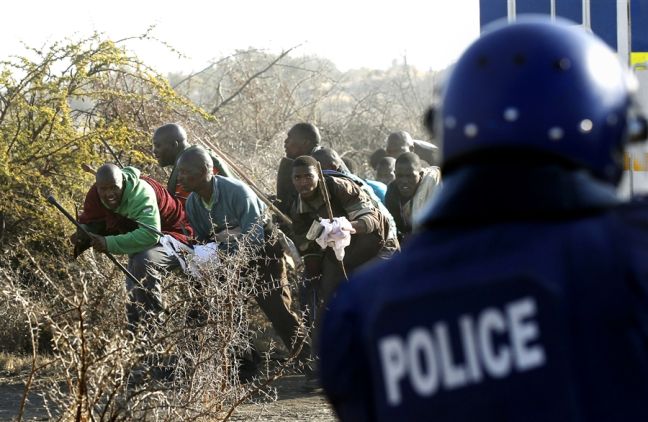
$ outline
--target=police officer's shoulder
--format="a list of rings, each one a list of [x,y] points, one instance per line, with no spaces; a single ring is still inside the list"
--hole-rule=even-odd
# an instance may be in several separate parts
[[[388,260],[378,260],[357,270],[353,275],[349,283],[342,283],[346,285],[354,285],[349,287],[353,291],[364,292],[361,296],[361,300],[365,300],[367,304],[376,303],[376,297],[391,297],[390,290],[395,289],[399,290],[408,284],[417,282],[412,274],[421,272],[420,263],[426,262],[430,244],[434,242],[434,236],[424,235],[414,235],[410,241],[403,247],[402,252],[396,254]],[[412,265],[416,262],[420,265]],[[371,294],[367,294],[370,290]]]
[[[648,231],[648,194],[639,194],[641,195],[636,195],[630,200],[626,202],[623,202],[615,208],[615,213],[619,215],[623,220],[630,224],[636,225],[639,224],[644,226],[646,231]]]

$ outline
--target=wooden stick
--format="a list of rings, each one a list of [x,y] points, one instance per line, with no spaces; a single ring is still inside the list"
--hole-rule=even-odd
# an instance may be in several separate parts
[[[92,167],[89,165],[85,163],[81,164],[81,166],[84,171],[93,175],[96,175],[96,170]]]
[[[120,161],[118,157],[114,151],[108,143],[102,136],[100,139],[101,141],[108,150],[115,160],[117,164],[120,168],[124,168],[123,164]]]
[[[292,225],[292,220],[277,208],[267,197],[245,173],[241,171],[239,167],[225,154],[210,142],[202,139],[197,139],[198,142],[202,143],[217,154],[244,180],[264,203],[280,218],[289,225]]]
[[[69,214],[65,208],[51,195],[46,198],[49,203],[53,205],[71,222],[76,226],[78,230],[82,231],[88,238],[92,237],[88,230],[83,226]],[[136,285],[141,285],[140,281],[119,262],[109,251],[103,252],[123,273],[134,281]]]
[[[323,172],[320,164],[318,160],[317,164],[317,168],[319,176],[319,182],[318,182],[321,193],[327,209],[327,213],[329,217],[330,223],[332,224],[334,218],[330,199]],[[343,260],[337,260],[340,264],[341,269],[345,279],[348,281],[348,277],[346,271]]]

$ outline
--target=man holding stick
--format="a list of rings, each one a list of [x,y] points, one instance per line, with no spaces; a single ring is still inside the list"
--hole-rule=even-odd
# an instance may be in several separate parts
[[[332,295],[338,285],[344,278],[345,271],[351,273],[361,265],[378,256],[388,257],[397,249],[397,243],[388,238],[389,224],[387,217],[377,208],[367,193],[357,184],[347,178],[321,175],[317,161],[312,156],[300,156],[293,161],[292,177],[294,186],[299,195],[291,210],[293,239],[301,254],[304,261],[307,282],[316,291],[319,298],[317,317],[321,312],[323,303]],[[349,244],[342,250],[327,247],[324,251],[316,240],[322,233],[321,219],[329,219],[329,205],[334,219],[344,218],[344,222],[337,228],[333,228],[330,236],[343,236],[345,231],[350,234]],[[328,195],[324,194],[322,187],[327,187]]]
[[[179,201],[171,196],[162,185],[147,177],[140,177],[140,171],[132,167],[121,169],[113,164],[105,164],[96,171],[96,181],[87,194],[79,221],[90,233],[89,239],[80,229],[70,238],[75,246],[75,257],[91,246],[98,252],[108,252],[112,254],[125,254],[129,255],[128,270],[138,280],[139,284],[127,277],[126,284],[130,299],[127,309],[128,324],[133,328],[149,313],[157,313],[162,310],[161,281],[155,269],[170,269],[179,265],[176,257],[167,254],[159,243],[160,234],[169,234],[181,242],[187,243],[192,231],[188,224],[183,208]]]
[[[241,181],[212,174],[211,170],[213,164],[209,153],[201,147],[194,147],[183,154],[177,163],[178,181],[186,191],[190,192],[186,205],[188,219],[195,231],[198,241],[218,241],[220,249],[227,253],[235,253],[244,243],[252,248],[257,256],[250,264],[250,268],[259,272],[262,283],[255,298],[288,349],[297,353],[302,350],[304,356],[308,355],[307,347],[304,347],[299,318],[291,309],[292,299],[288,285],[285,262],[282,248],[278,241],[271,236],[273,229],[270,221],[265,218],[266,206],[249,187]]]

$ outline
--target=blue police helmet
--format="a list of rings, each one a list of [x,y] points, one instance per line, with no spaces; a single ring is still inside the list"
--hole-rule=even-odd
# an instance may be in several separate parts
[[[447,81],[440,110],[435,113],[435,130],[443,140],[442,158],[444,170],[450,172],[476,153],[503,148],[544,153],[590,171],[595,177],[616,184],[621,176],[623,146],[628,138],[629,114],[637,86],[636,79],[620,62],[613,51],[600,39],[570,21],[537,16],[525,16],[510,24],[498,22],[486,29],[484,34],[467,49],[457,62]]]

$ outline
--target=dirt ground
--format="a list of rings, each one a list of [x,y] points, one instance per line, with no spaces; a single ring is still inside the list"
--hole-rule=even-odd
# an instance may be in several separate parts
[[[238,408],[229,420],[239,422],[246,421],[266,421],[273,422],[304,421],[323,422],[334,421],[335,418],[320,389],[307,382],[302,375],[288,375],[276,381],[273,385],[278,389],[278,400],[272,402],[259,404],[244,404]],[[14,421],[18,413],[19,405],[23,390],[23,384],[14,378],[0,378],[0,421]],[[29,397],[24,420],[31,421],[48,421],[48,416],[43,407],[43,402],[40,396],[34,394]]]
[[[303,375],[290,375],[277,380],[274,385],[278,391],[278,400],[270,403],[262,404],[246,404],[238,408],[230,420],[235,421],[267,421],[272,422],[305,421],[321,422],[336,421],[331,408],[327,403],[321,390],[306,383]]]
[[[24,384],[13,379],[0,379],[0,421],[12,421],[17,417],[24,387]],[[42,397],[32,393],[29,398],[28,402],[25,408],[24,420],[31,421],[44,421],[48,420],[48,416],[44,409]]]

